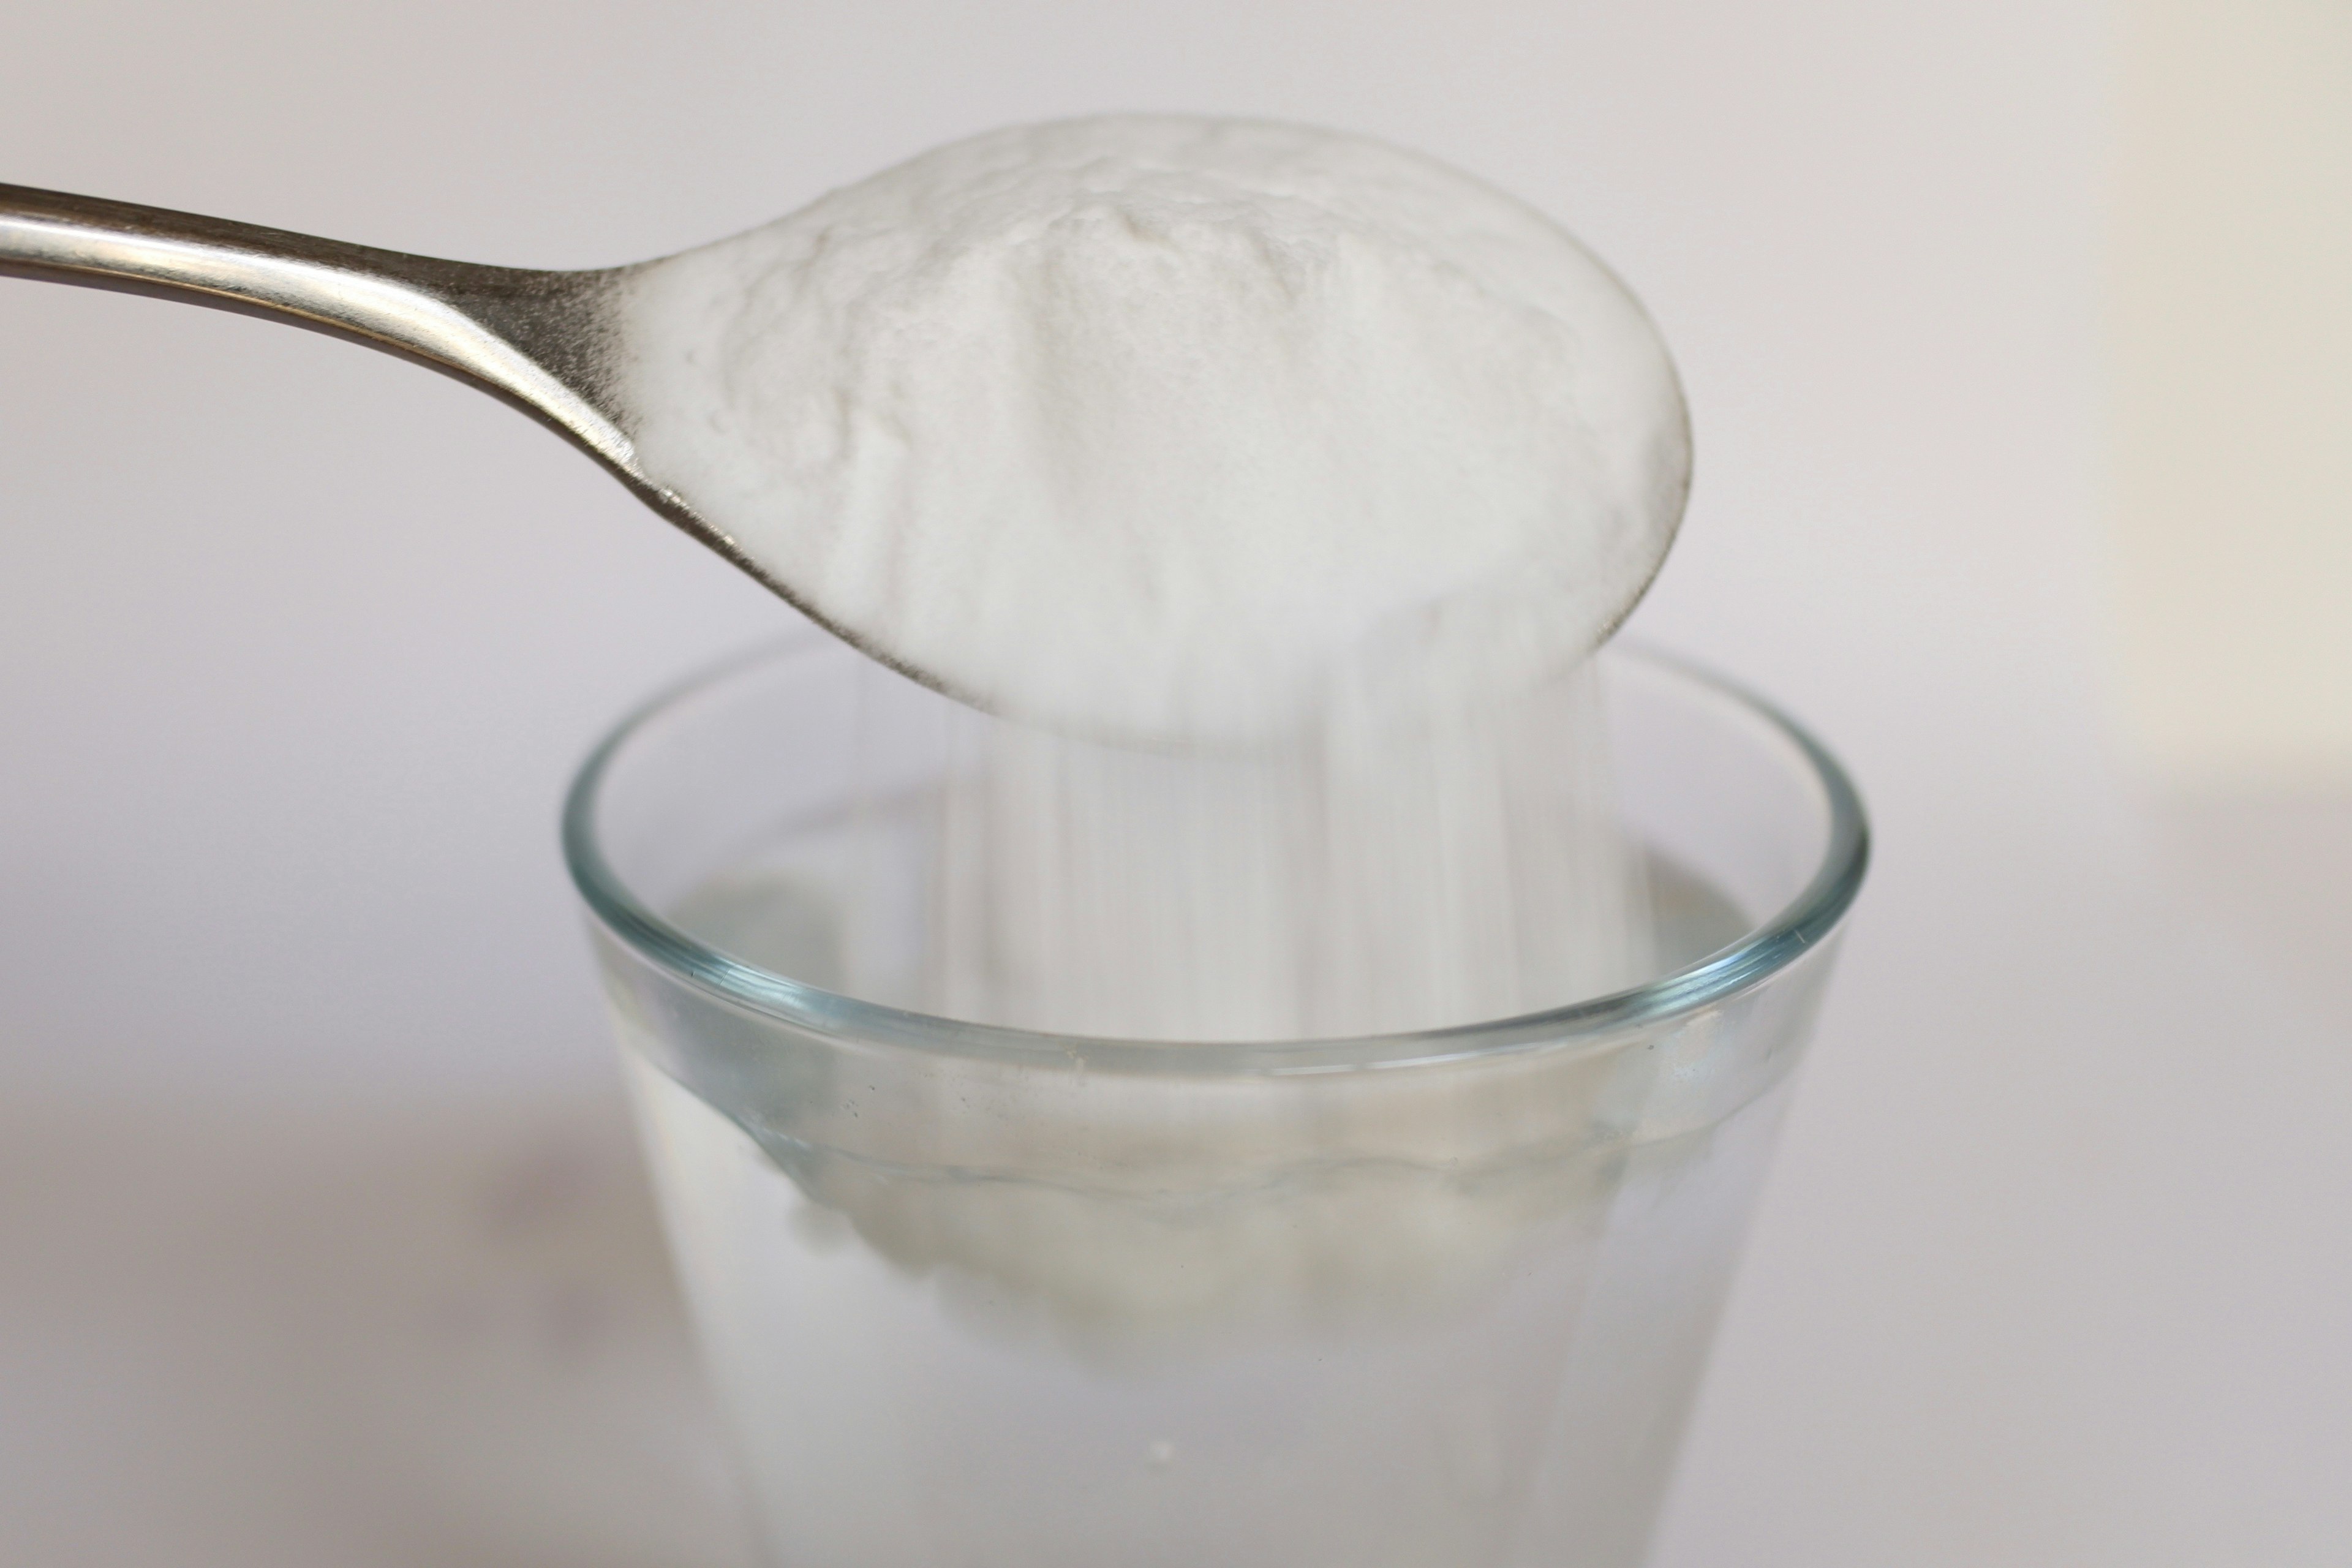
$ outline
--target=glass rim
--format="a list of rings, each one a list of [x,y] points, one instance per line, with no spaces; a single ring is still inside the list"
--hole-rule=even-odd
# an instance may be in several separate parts
[[[666,973],[730,1004],[822,1036],[962,1059],[986,1058],[1066,1069],[1129,1071],[1185,1078],[1325,1072],[1416,1065],[1529,1050],[1592,1047],[1707,1008],[1761,984],[1828,940],[1858,894],[1869,860],[1869,829],[1860,795],[1836,758],[1793,719],[1749,689],[1681,657],[1637,645],[1612,644],[1607,653],[1691,681],[1759,718],[1797,751],[1822,790],[1830,816],[1826,843],[1813,874],[1795,897],[1730,944],[1641,985],[1536,1012],[1427,1029],[1339,1037],[1234,1042],[1103,1037],[1034,1031],[961,1020],[860,999],[766,970],[723,952],[670,922],[635,896],[605,858],[593,826],[601,787],[616,756],[643,729],[681,701],[757,666],[824,648],[824,641],[804,637],[755,647],[670,684],[627,713],[583,760],[564,799],[561,834],[567,868],[592,914],[615,939]]]

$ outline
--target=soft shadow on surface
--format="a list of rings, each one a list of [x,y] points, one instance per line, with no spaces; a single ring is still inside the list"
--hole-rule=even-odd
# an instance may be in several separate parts
[[[2153,813],[2162,858],[2174,881],[2282,986],[2305,1005],[2336,1018],[2352,1016],[2352,786],[2331,791],[2181,793],[2159,801]]]
[[[0,1114],[0,1531],[9,1561],[373,1568],[429,1563],[522,1568],[738,1568],[751,1560],[719,1433],[699,1381],[627,1126],[616,1100],[499,1114],[483,1108],[394,1112],[137,1109],[11,1100]]]

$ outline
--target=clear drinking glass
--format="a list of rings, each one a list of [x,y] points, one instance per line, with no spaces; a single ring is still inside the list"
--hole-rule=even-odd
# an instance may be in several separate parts
[[[869,661],[824,639],[759,656],[680,688],[630,719],[585,764],[566,809],[565,848],[585,902],[680,1273],[774,1562],[798,1568],[1612,1568],[1640,1561],[1867,844],[1859,800],[1832,758],[1756,700],[1662,658],[1612,651],[1603,660],[1622,814],[1647,855],[1662,973],[1647,984],[1531,1016],[1382,1037],[1231,1045],[1077,1038],[961,1023],[889,1005],[888,977],[921,963],[919,797],[929,763],[859,696]]]

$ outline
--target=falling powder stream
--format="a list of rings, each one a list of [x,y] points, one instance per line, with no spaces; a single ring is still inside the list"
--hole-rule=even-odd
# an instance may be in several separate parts
[[[1605,994],[1648,977],[1647,920],[1638,859],[1625,852],[1611,794],[1599,675],[1581,666],[1516,698],[1408,721],[1338,712],[1303,740],[1233,753],[1164,752],[1087,742],[972,716],[940,798],[929,1004],[952,1016],[1071,1035],[1221,1041],[1319,1038],[1421,1029],[1513,1016]]]

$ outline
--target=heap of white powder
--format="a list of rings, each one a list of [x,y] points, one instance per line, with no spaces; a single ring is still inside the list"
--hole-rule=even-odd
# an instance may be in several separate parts
[[[628,392],[646,472],[687,496],[773,584],[859,646],[987,710],[1076,732],[1175,740],[1279,734],[1323,710],[1336,681],[1429,711],[1540,684],[1599,645],[1642,594],[1679,522],[1690,463],[1685,412],[1670,361],[1640,306],[1594,257],[1539,213],[1439,163],[1373,142],[1292,125],[1120,116],[1001,131],[926,153],[752,233],[654,265],[635,281]]]

